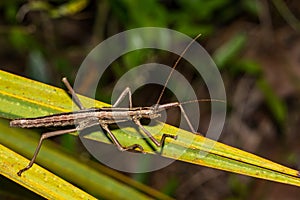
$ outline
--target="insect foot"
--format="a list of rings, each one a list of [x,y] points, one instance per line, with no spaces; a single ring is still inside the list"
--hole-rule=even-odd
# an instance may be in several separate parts
[[[127,147],[118,146],[118,149],[121,151],[128,151],[137,153],[141,153],[145,154],[144,148],[140,145],[139,144],[135,144]],[[135,149],[139,149],[139,151],[137,150]]]
[[[175,135],[167,134],[163,134],[161,139],[160,146],[163,147],[165,142],[165,140],[167,137],[171,138],[175,140],[177,140],[177,137],[179,136]]]
[[[19,176],[21,176],[22,173],[30,168],[31,167],[27,167],[22,169],[16,174]]]

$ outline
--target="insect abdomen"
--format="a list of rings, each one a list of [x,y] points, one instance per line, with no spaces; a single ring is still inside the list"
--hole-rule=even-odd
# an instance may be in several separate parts
[[[13,120],[10,122],[10,126],[12,127],[29,128],[47,127],[63,126],[73,125],[74,124],[74,120],[73,119],[65,120],[55,120],[47,118],[38,118],[40,119],[35,118],[33,119],[19,119]]]

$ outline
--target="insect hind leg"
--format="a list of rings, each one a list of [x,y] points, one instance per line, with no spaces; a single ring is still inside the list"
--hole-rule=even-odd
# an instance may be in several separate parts
[[[122,100],[124,100],[125,97],[128,93],[129,101],[129,108],[132,108],[132,95],[131,91],[129,87],[126,87],[122,93],[120,95],[116,101],[113,105],[112,107],[116,107],[120,104]]]
[[[62,82],[64,83],[72,97],[72,99],[74,102],[79,108],[81,110],[85,109],[85,108],[79,99],[74,90],[68,81],[66,77],[64,77],[63,79],[62,77]]]
[[[46,139],[51,137],[65,134],[77,131],[79,130],[76,128],[72,129],[62,130],[59,130],[51,132],[43,133],[40,138],[38,145],[30,162],[26,167],[22,169],[17,173],[19,177],[25,171],[26,171],[32,167],[35,162],[37,156],[39,152],[42,145],[42,142]]]

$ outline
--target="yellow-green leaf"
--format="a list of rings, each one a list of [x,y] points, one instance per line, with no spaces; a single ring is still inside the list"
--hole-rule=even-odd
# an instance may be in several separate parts
[[[58,175],[84,189],[98,198],[113,199],[132,199],[133,196],[136,199],[171,199],[170,197],[135,181],[119,173],[109,169],[101,165],[89,162],[88,165],[81,162],[80,158],[75,158],[65,153],[49,140],[44,142],[40,153],[37,158],[37,162]],[[0,70],[0,103],[4,103],[0,107],[0,115],[7,118],[11,118],[15,116],[28,116],[46,114],[67,111],[72,108],[72,102],[67,94],[64,90],[43,84],[5,72]],[[26,129],[10,128],[7,120],[0,119],[0,138],[1,144],[21,154],[31,158],[38,142],[39,136],[31,130]],[[34,173],[37,170],[42,172],[47,171],[36,164],[29,170],[22,174],[22,177],[18,177],[16,173],[27,165],[29,161],[18,154],[19,160],[12,160],[13,165],[6,163],[9,153],[5,151],[1,156],[0,172],[10,179],[18,183],[19,180],[24,181],[22,185],[39,194],[43,193],[47,194],[49,191],[36,186],[32,181],[26,181],[26,179],[32,180],[39,179],[39,174]],[[42,174],[49,181],[54,175],[48,172]],[[86,105],[93,105],[94,102],[82,97]],[[51,192],[58,196],[60,192],[56,190]],[[48,105],[42,102],[48,102],[49,98],[53,98]],[[95,103],[98,106],[103,106],[104,104]],[[50,186],[50,190],[56,186]],[[10,171],[6,170],[10,167]],[[26,92],[28,90],[33,92]]]
[[[26,173],[26,178],[19,177],[16,173],[20,168],[28,163],[28,160],[7,148],[0,144],[0,173],[4,176],[16,182],[21,185],[25,186],[29,189],[47,199],[97,199],[92,196],[79,189],[73,185],[64,180],[57,176],[49,172],[38,166],[35,166],[34,170],[31,170],[27,175]]]
[[[90,0],[71,0],[69,1],[56,7],[52,6],[51,4],[46,1],[30,1],[22,6],[17,15],[18,20],[21,21],[23,20],[25,15],[29,12],[36,11],[43,11],[48,12],[49,16],[53,18],[58,18],[67,16],[71,16],[76,14],[83,10],[88,5],[89,1]]]
[[[159,123],[155,126],[145,126],[150,132],[155,133],[154,137],[159,140],[163,133],[178,135],[178,140],[167,139],[161,155],[163,156],[176,159],[195,164],[214,168],[264,179],[293,185],[300,186],[299,172],[297,171],[238,149],[229,146],[209,139],[202,136],[193,134],[187,131],[181,130],[166,124]],[[33,117],[72,110],[72,102],[65,91],[54,87],[30,80],[4,72],[0,72],[0,109],[5,117]],[[123,129],[117,129],[112,131],[123,145],[131,145],[137,143],[143,146],[147,153],[153,153],[153,150],[146,141],[138,137],[131,137],[135,134],[139,135],[134,128],[130,127]],[[103,134],[91,133],[87,138],[107,143],[111,143]],[[81,96],[79,96],[86,106],[95,104],[100,107],[104,104]],[[126,134],[123,130],[133,133],[133,134]]]

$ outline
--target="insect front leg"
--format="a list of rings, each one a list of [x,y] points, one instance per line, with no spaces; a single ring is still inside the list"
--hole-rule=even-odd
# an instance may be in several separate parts
[[[169,137],[175,139],[177,139],[177,136],[169,134],[163,134],[161,139],[160,142],[154,138],[152,134],[146,129],[143,126],[140,122],[140,119],[135,117],[133,117],[133,122],[147,135],[156,146],[160,147],[164,145],[165,141],[166,138]]]
[[[121,151],[129,151],[131,150],[136,151],[136,149],[140,149],[141,152],[144,153],[144,150],[142,146],[138,144],[134,144],[130,146],[126,147],[122,146],[115,136],[108,127],[108,125],[106,124],[100,123],[100,125],[109,135],[113,142],[118,148]]]
[[[126,87],[125,89],[120,95],[116,101],[113,105],[112,107],[117,107],[123,99],[124,99],[127,94],[128,94],[129,98],[129,108],[132,108],[132,95],[131,91],[129,87]]]
[[[31,168],[34,163],[39,152],[43,141],[48,138],[55,136],[61,135],[77,131],[79,130],[76,128],[72,129],[64,130],[60,130],[51,132],[43,133],[40,138],[38,145],[30,162],[26,167],[20,170],[17,174],[20,176],[25,171]]]

